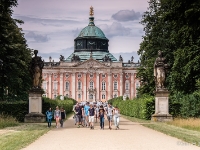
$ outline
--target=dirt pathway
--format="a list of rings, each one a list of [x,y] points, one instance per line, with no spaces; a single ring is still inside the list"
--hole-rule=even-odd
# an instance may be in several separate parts
[[[120,126],[120,130],[108,130],[107,119],[106,122],[105,129],[100,131],[99,123],[95,123],[95,129],[91,130],[88,128],[78,128],[74,125],[74,121],[71,116],[64,124],[64,128],[53,129],[25,148],[22,150],[87,150],[91,149],[96,150],[200,150],[200,148],[196,146],[190,144],[186,144],[186,143],[176,138],[171,137],[164,134],[145,127],[139,124],[140,123],[131,122],[121,117]]]

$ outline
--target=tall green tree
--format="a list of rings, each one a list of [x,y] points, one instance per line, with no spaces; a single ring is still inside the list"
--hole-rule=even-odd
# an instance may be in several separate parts
[[[194,0],[153,0],[149,0],[149,7],[148,11],[144,13],[143,17],[141,22],[144,26],[145,35],[139,49],[138,53],[140,56],[141,62],[141,66],[138,70],[138,77],[142,79],[143,83],[139,91],[140,94],[147,93],[152,94],[155,89],[155,86],[153,74],[153,64],[157,56],[158,49],[161,50],[166,58],[167,61],[171,67],[170,71],[167,78],[167,86],[171,92],[175,92],[192,93],[197,89],[195,85],[199,78],[200,66],[199,67],[200,59],[200,51],[199,46],[200,42],[200,26],[199,28],[200,20],[200,1]]]
[[[0,100],[14,99],[15,100],[23,99],[27,99],[28,94],[28,90],[30,89],[31,84],[31,80],[29,70],[29,65],[31,58],[31,51],[27,46],[26,41],[22,32],[22,29],[17,26],[17,24],[19,24],[23,23],[23,21],[14,19],[12,18],[12,14],[13,12],[12,7],[16,7],[17,5],[17,0],[1,0],[0,3],[0,58],[3,62],[3,66],[1,67],[0,74]]]

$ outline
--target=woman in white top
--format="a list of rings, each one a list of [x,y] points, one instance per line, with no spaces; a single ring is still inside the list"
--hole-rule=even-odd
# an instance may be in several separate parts
[[[118,107],[116,106],[114,109],[114,123],[117,131],[118,128],[119,130],[119,123],[120,111]]]

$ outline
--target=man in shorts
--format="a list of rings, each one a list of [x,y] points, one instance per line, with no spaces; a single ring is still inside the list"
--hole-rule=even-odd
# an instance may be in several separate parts
[[[89,115],[89,119],[90,129],[94,129],[94,122],[95,110],[92,104],[90,104],[90,107],[88,111]]]
[[[111,131],[112,127],[111,129],[112,124],[113,112],[113,108],[109,102],[107,109],[107,117],[109,124],[109,128]]]

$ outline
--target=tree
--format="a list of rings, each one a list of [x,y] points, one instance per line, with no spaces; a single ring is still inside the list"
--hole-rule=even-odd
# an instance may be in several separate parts
[[[193,92],[197,89],[195,85],[200,76],[198,72],[200,72],[199,60],[200,56],[200,51],[199,47],[200,41],[199,35],[200,27],[199,28],[200,20],[200,2],[196,0],[179,0],[175,1],[171,0],[149,0],[149,7],[148,11],[144,13],[143,17],[141,22],[144,26],[145,35],[139,49],[138,53],[140,56],[141,66],[138,70],[138,76],[142,81],[143,84],[139,90],[140,94],[148,93],[153,94],[155,86],[153,75],[153,64],[157,56],[158,50],[161,50],[166,58],[167,61],[171,67],[170,71],[167,78],[167,87],[171,92],[175,92],[180,91],[184,93],[189,93]]]
[[[0,78],[0,100],[6,100],[7,98],[16,99],[14,100],[23,99],[27,99],[28,94],[28,90],[30,89],[31,84],[31,80],[29,70],[29,64],[31,60],[31,51],[27,46],[26,41],[22,32],[22,29],[17,26],[17,23],[21,24],[24,21],[14,19],[11,17],[13,12],[11,7],[16,7],[17,5],[17,0],[1,0],[0,3],[0,21],[1,19],[0,28],[0,58],[3,62],[3,65],[1,69]]]

